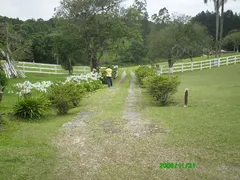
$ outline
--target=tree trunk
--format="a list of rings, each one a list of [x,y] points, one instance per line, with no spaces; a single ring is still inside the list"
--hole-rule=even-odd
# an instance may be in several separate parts
[[[91,54],[91,71],[93,71],[93,69],[99,70],[98,69],[98,64],[97,53],[95,49],[92,49]]]
[[[69,64],[68,71],[69,69],[69,75],[72,75],[73,74],[73,70],[72,63],[70,58],[68,58]]]
[[[169,70],[169,74],[173,74],[173,63],[172,58],[169,58],[168,60]]]
[[[217,59],[219,56],[219,19],[220,21],[219,12],[219,6],[220,0],[216,0],[216,8],[215,6],[216,10],[216,38],[215,51],[215,55]]]
[[[220,29],[220,33],[219,48],[220,52],[222,48],[222,42],[223,32],[224,18],[224,7],[225,3],[224,5],[224,0],[222,0],[221,9],[221,16]]]
[[[92,61],[91,65],[92,63],[91,70],[92,72],[93,70],[94,69],[98,70],[98,65],[97,58],[96,57],[92,57]]]

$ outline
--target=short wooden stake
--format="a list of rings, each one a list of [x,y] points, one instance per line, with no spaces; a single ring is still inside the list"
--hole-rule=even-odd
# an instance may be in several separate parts
[[[184,107],[187,107],[188,103],[188,88],[186,88],[184,92],[185,92],[184,99]]]

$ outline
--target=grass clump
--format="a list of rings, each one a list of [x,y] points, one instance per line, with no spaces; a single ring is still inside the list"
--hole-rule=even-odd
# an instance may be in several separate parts
[[[47,110],[49,106],[49,101],[42,97],[34,97],[28,96],[24,98],[21,98],[15,105],[14,110],[14,114],[19,117],[26,119],[31,119],[40,118],[46,115]]]

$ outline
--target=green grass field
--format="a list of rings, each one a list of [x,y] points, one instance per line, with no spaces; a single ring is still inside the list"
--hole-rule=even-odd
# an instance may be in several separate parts
[[[161,132],[137,139],[130,137],[124,129],[127,122],[122,120],[122,115],[125,109],[129,86],[131,77],[129,73],[132,68],[127,68],[127,77],[123,83],[116,84],[120,77],[115,81],[113,89],[103,88],[83,100],[78,108],[72,109],[68,115],[62,116],[50,115],[46,118],[39,121],[28,122],[11,119],[0,130],[0,179],[7,179],[16,180],[25,179],[29,180],[36,179],[52,180],[81,179],[132,179],[161,179],[165,180],[172,179],[205,179],[209,180],[222,179],[238,180],[240,169],[240,147],[239,143],[240,131],[240,110],[240,64],[199,71],[179,73],[182,82],[175,96],[176,105],[167,107],[161,107],[142,89],[141,97],[134,107],[136,112],[140,114],[142,120],[147,120],[159,127]],[[70,120],[85,108],[92,110],[95,114],[89,119],[87,128],[82,132],[77,132],[77,129],[70,132],[71,136],[59,130],[62,124]],[[159,169],[159,162],[173,162],[177,163],[196,162],[196,169]],[[33,82],[45,80],[57,81],[65,78],[67,76],[32,75],[28,73],[28,79]],[[0,109],[9,112],[12,107],[15,97],[11,95],[6,95],[0,105]],[[103,128],[100,124],[107,121],[112,123],[121,132],[115,134],[107,133],[109,126]],[[71,141],[85,131],[89,132],[82,138],[86,138],[86,143],[84,147],[79,144],[75,144]],[[183,107],[184,88],[189,88],[189,104],[188,108]],[[13,79],[9,81],[9,86],[25,80]],[[82,149],[87,150],[84,156],[80,156]],[[52,142],[59,140],[59,146]],[[123,70],[121,69],[119,76]]]
[[[183,161],[197,162],[196,163],[198,167],[196,171],[190,171],[186,172],[189,178],[194,175],[203,179],[239,179],[240,165],[240,130],[240,92],[240,64],[229,66],[199,72],[187,72],[180,75],[182,83],[175,97],[179,105],[165,108],[160,108],[150,101],[150,97],[146,95],[143,106],[143,114],[146,118],[150,117],[154,122],[161,123],[172,131],[171,135],[168,137],[167,144],[174,149],[180,152],[176,155]],[[185,88],[189,88],[189,107],[183,109],[184,91]]]

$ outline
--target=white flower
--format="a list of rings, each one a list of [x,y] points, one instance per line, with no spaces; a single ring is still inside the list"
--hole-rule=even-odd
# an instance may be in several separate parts
[[[17,90],[18,88],[20,92],[16,93],[21,96],[25,94],[31,93],[32,89],[34,89],[41,92],[47,92],[47,88],[51,86],[53,83],[50,81],[37,82],[34,84],[33,85],[30,81],[26,81],[23,83],[18,83],[13,86],[17,88]]]

